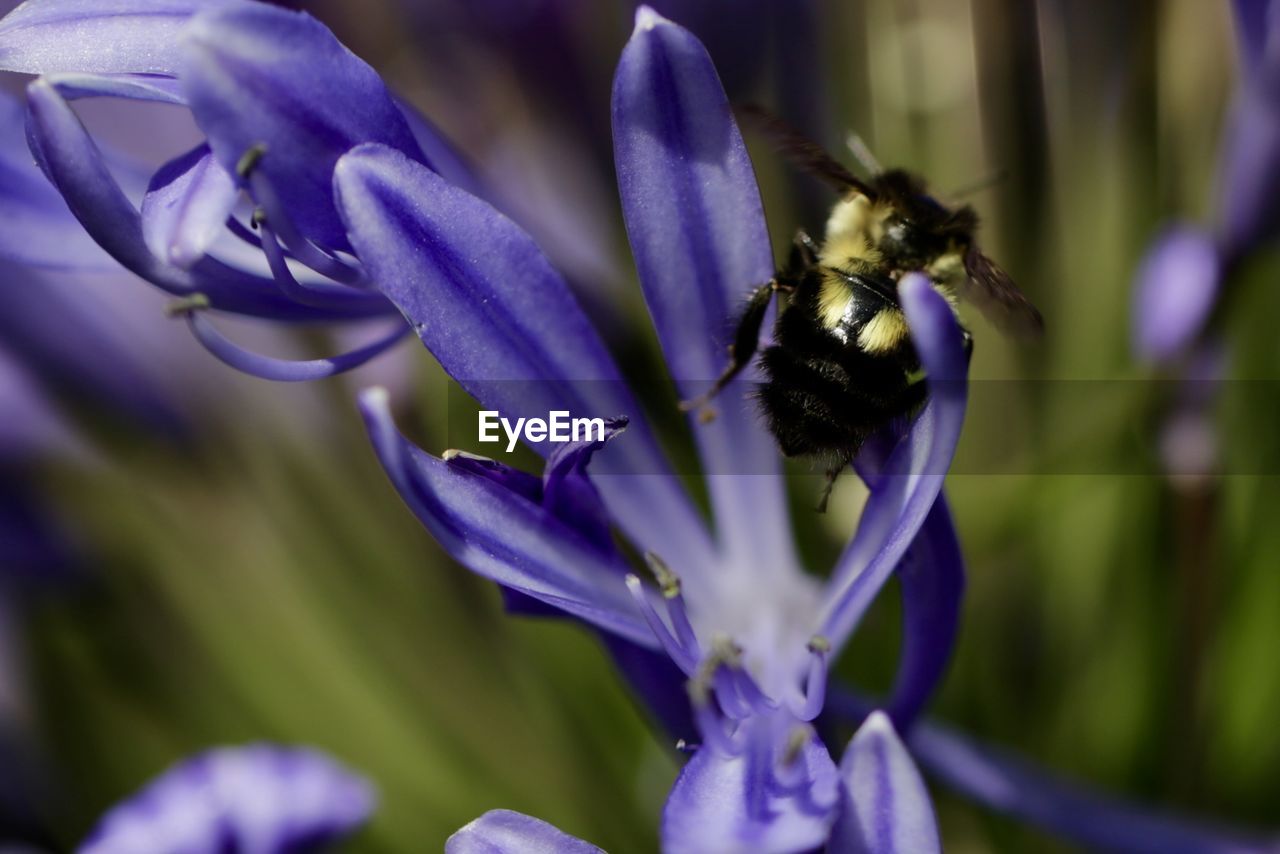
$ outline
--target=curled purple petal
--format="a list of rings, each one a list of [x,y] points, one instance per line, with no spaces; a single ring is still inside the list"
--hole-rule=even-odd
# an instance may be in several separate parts
[[[324,850],[365,823],[375,806],[375,795],[369,784],[327,756],[314,750],[258,745],[239,748],[221,748],[198,755],[164,773],[136,795],[109,811],[79,850],[83,854],[135,854],[140,851],[209,852],[229,850],[273,854]]]
[[[1133,315],[1135,347],[1142,358],[1158,361],[1167,360],[1185,349],[1203,328],[1215,303],[1220,288],[1221,264],[1218,252],[1209,236],[1192,227],[1180,226],[1169,230],[1154,243],[1138,274]]]
[[[492,810],[459,830],[446,841],[444,854],[603,854],[602,849],[564,832],[544,821],[511,810]]]
[[[628,433],[600,453],[594,465],[595,481],[618,522],[648,550],[675,543],[694,562],[709,563],[710,539],[640,414],[639,407],[602,342],[558,275],[527,233],[490,206],[448,183],[425,167],[386,147],[368,144],[343,157],[335,171],[336,194],[355,248],[378,288],[406,315],[425,345],[462,387],[485,406],[510,418],[545,417],[558,409],[583,417],[630,417]],[[551,452],[549,443],[534,446],[542,454]]]
[[[834,648],[840,650],[913,541],[940,492],[960,436],[967,400],[967,361],[960,328],[950,305],[921,274],[904,276],[899,288],[900,298],[929,384],[930,400],[888,458],[883,471],[873,484],[855,535],[838,562],[827,592],[827,601],[820,633],[830,639]]]
[[[846,854],[930,854],[941,851],[939,834],[927,789],[910,755],[898,737],[887,715],[875,711],[864,722],[852,739],[842,759],[841,774],[845,785],[841,813],[833,830],[829,850]]]
[[[903,636],[898,673],[886,708],[895,726],[902,731],[908,731],[935,691],[951,658],[959,626],[960,609],[965,583],[964,562],[945,496],[940,494],[898,570],[903,612]]]
[[[240,0],[28,0],[0,20],[0,70],[40,74],[60,72],[176,74],[180,63],[178,36],[190,17],[199,10],[234,4]]]
[[[662,817],[661,840],[665,854],[703,854],[708,851],[809,852],[826,842],[839,803],[839,774],[829,754],[812,730],[782,716],[758,716],[744,721],[746,748],[738,755],[728,755],[704,744],[683,769],[668,798]],[[799,735],[804,737],[800,744],[792,741]]]
[[[771,247],[754,171],[720,81],[704,47],[691,33],[642,6],[637,10],[635,31],[624,50],[614,80],[612,107],[615,158],[624,218],[642,288],[672,374],[684,399],[699,396],[724,371],[736,321],[750,293],[775,275]],[[730,565],[797,567],[789,535],[779,456],[747,393],[753,371],[748,370],[716,398],[717,418],[695,428],[724,549],[731,551]]]
[[[364,141],[383,143],[411,157],[422,157],[407,122],[377,73],[342,45],[325,26],[307,14],[262,3],[239,3],[197,15],[182,37],[186,59],[180,79],[197,123],[206,134],[214,154],[228,172],[235,172],[238,161],[253,147],[265,144],[265,152],[256,169],[266,176],[290,217],[304,235],[332,248],[347,248],[345,231],[334,207],[332,175],[339,156]]]
[[[234,177],[215,160],[207,145],[203,144],[162,167],[153,178],[143,202],[141,211],[143,234],[152,252],[180,267],[189,268],[201,259],[217,237],[222,233],[239,197],[239,191]]]
[[[453,558],[476,573],[645,647],[656,647],[656,641],[625,587],[626,564],[614,549],[605,550],[556,517],[550,511],[488,477],[480,476],[427,454],[399,435],[388,407],[385,391],[371,388],[360,396],[360,407],[378,457],[404,501]]]

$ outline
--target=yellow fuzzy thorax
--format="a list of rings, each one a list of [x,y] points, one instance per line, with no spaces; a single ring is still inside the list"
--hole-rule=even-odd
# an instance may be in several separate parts
[[[884,266],[884,257],[877,247],[884,234],[886,220],[894,213],[890,205],[872,201],[862,193],[852,192],[834,207],[827,222],[825,238],[818,260],[822,267],[851,272]],[[878,313],[859,330],[857,343],[860,348],[871,353],[889,352],[900,345],[909,332],[904,314],[900,310],[886,308]],[[956,310],[959,296],[967,278],[963,247],[953,243],[944,254],[937,256],[924,270],[936,288]],[[852,294],[847,283],[839,275],[827,274],[822,277],[818,300],[819,317],[826,328],[837,333],[851,305]],[[887,273],[895,279],[905,271],[891,270]]]

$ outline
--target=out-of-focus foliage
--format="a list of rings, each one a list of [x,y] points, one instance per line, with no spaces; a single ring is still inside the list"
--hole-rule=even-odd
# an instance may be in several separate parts
[[[1135,447],[1153,457],[1164,390],[1130,355],[1130,285],[1147,242],[1165,219],[1208,214],[1218,137],[1236,72],[1228,4],[1175,0],[1107,4],[1013,0],[757,3],[776,22],[756,55],[703,33],[741,99],[759,100],[796,117],[838,153],[845,129],[856,128],[883,162],[919,170],[944,192],[1003,168],[1008,178],[974,197],[987,245],[1045,312],[1049,334],[1038,346],[1010,343],[976,320],[975,398],[950,493],[971,576],[958,655],[934,714],[1114,792],[1244,824],[1273,824],[1280,773],[1280,678],[1270,657],[1280,644],[1280,530],[1269,517],[1280,500],[1280,407],[1275,406],[1279,263],[1264,257],[1245,270],[1222,323],[1234,383],[1223,416],[1223,478],[1178,482],[1132,460]],[[433,850],[453,830],[491,807],[526,811],[615,852],[653,850],[657,811],[678,764],[631,704],[592,637],[568,626],[503,617],[495,591],[447,561],[392,493],[354,421],[353,382],[333,380],[265,402],[251,393],[214,402],[177,444],[107,421],[88,424],[102,463],[46,467],[39,480],[90,561],[84,584],[34,601],[26,624],[37,737],[53,765],[51,819],[72,842],[104,808],[179,757],[214,744],[265,739],[319,745],[377,782],[383,804],[360,844],[371,850]],[[530,3],[527,21],[438,0],[311,4],[355,51],[368,59],[527,206],[550,194],[579,216],[543,225],[582,250],[559,261],[640,376],[658,364],[623,239],[608,153],[608,82],[631,21],[627,3]],[[793,176],[765,143],[751,142],[778,253],[798,226],[820,229],[822,191]],[[795,467],[793,513],[811,566],[827,566],[855,522],[861,494],[849,478],[823,518],[810,510],[818,479]],[[1043,838],[942,796],[939,808],[950,850],[1046,850]],[[897,647],[897,605],[887,596],[857,635],[840,669],[871,689],[888,687]],[[450,434],[447,384],[413,344],[406,346],[421,444],[442,451]],[[518,51],[540,27],[554,27],[563,52]],[[983,437],[1017,422],[1017,460]],[[714,28],[717,16],[697,14],[687,24]]]

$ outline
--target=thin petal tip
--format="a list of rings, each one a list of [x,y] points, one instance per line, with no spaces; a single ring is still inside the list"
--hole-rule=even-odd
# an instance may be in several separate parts
[[[642,4],[637,8],[635,16],[635,25],[634,34],[638,34],[650,31],[660,24],[669,23],[671,22],[661,15],[652,8],[646,4]]]

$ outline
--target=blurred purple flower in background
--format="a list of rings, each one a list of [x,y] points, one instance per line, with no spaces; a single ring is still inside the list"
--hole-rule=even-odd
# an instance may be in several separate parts
[[[1155,362],[1167,362],[1193,348],[1217,307],[1236,268],[1248,256],[1275,237],[1280,220],[1280,15],[1276,15],[1273,0],[1234,0],[1241,76],[1221,143],[1214,223],[1207,229],[1181,224],[1167,228],[1153,243],[1137,275],[1133,316],[1133,344],[1140,357]]]
[[[182,852],[186,854],[304,854],[329,850],[364,824],[374,809],[375,796],[371,785],[322,753],[306,749],[255,745],[211,750],[184,761],[160,776],[137,794],[108,812],[78,850],[83,854],[140,854],[144,852]]]

